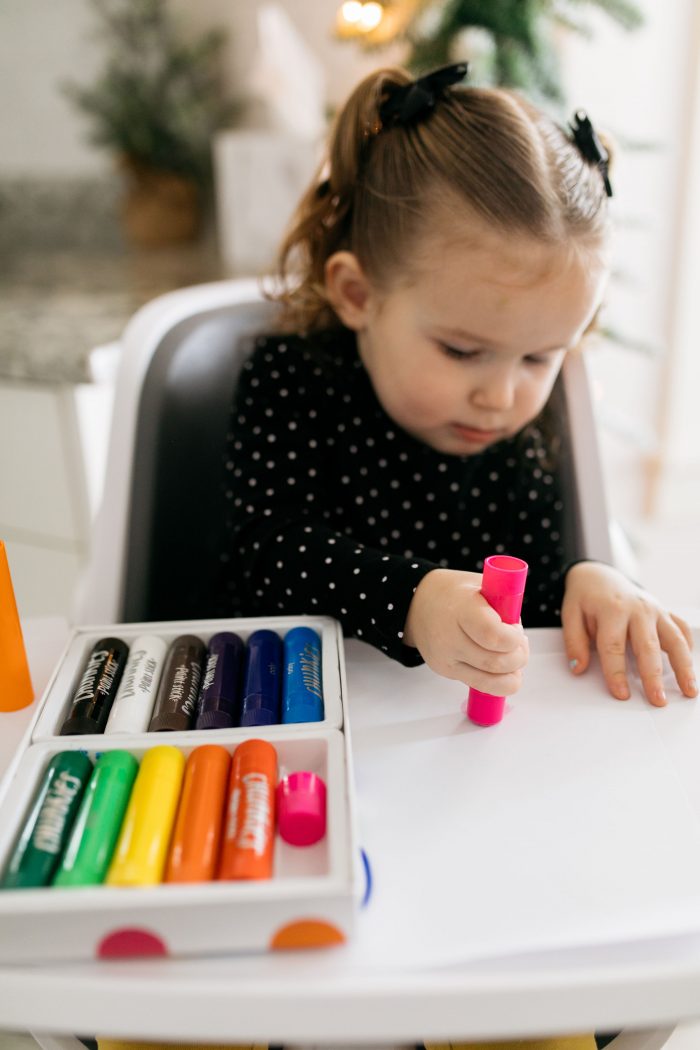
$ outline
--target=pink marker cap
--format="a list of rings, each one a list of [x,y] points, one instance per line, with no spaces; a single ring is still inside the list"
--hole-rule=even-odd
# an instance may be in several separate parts
[[[519,621],[528,568],[528,564],[521,559],[506,555],[494,555],[485,559],[481,592],[505,623],[513,624]]]
[[[277,817],[279,833],[285,842],[295,846],[306,846],[314,844],[323,838],[326,832],[326,786],[323,780],[313,772],[305,771],[298,771],[283,777],[277,786]]]

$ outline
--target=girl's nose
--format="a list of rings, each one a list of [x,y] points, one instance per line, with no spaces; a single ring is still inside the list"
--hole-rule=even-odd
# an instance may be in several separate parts
[[[472,390],[471,398],[474,404],[483,409],[503,411],[510,409],[514,405],[515,393],[515,376],[509,371],[499,370],[482,377]]]

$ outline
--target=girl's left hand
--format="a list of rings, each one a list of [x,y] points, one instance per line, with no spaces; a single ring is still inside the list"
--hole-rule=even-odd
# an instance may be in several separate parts
[[[646,697],[655,706],[665,706],[666,700],[663,684],[662,651],[666,652],[682,693],[689,698],[698,696],[691,653],[692,635],[685,621],[663,609],[653,597],[612,567],[597,562],[580,562],[567,572],[562,615],[564,642],[573,674],[582,674],[589,665],[591,642],[595,644],[610,694],[621,701],[631,697],[627,675],[626,651],[628,642],[635,657]]]

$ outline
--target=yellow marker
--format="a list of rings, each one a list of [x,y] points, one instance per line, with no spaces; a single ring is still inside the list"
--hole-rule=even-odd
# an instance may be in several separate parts
[[[157,884],[161,881],[180,793],[185,761],[182,751],[172,746],[164,745],[151,748],[144,754],[133,788],[115,852],[106,880],[106,885],[121,886],[136,886]]]

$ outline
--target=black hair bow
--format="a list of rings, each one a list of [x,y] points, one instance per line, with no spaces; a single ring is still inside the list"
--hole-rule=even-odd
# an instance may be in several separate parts
[[[575,143],[582,157],[597,167],[602,176],[607,196],[612,198],[613,194],[608,171],[609,155],[597,135],[590,120],[584,111],[580,110],[574,114],[573,122],[569,126]]]
[[[384,126],[395,124],[409,124],[424,117],[432,111],[438,99],[443,98],[448,88],[464,79],[467,74],[469,64],[465,62],[440,68],[406,85],[389,87],[388,96],[380,106],[379,117]]]

